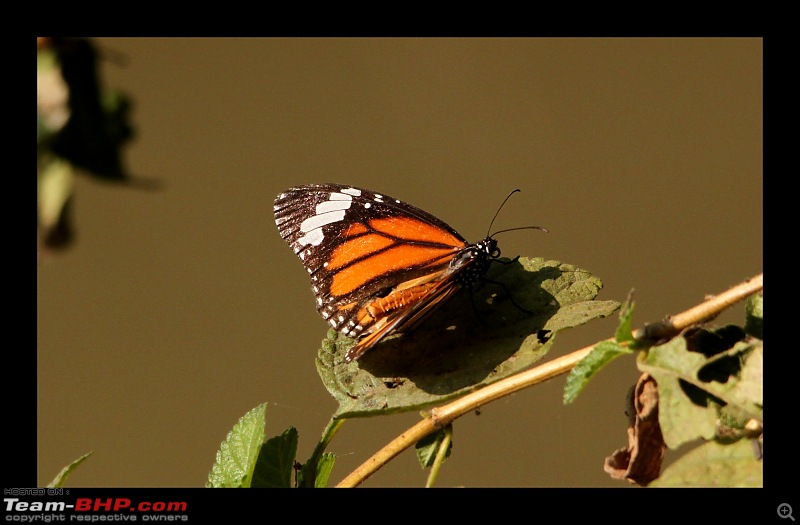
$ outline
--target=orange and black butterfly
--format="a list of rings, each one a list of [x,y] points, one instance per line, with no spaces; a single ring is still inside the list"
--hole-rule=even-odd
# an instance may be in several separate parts
[[[470,244],[454,229],[433,215],[392,197],[357,187],[330,183],[307,185],[291,188],[278,195],[274,202],[275,219],[281,236],[292,248],[310,274],[319,313],[337,331],[358,341],[345,355],[345,362],[355,361],[389,334],[409,329],[463,286],[469,287],[484,276],[491,261],[501,256],[496,241],[491,234],[476,244]]]

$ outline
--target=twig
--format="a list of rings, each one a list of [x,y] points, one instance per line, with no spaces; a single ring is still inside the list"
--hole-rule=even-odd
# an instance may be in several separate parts
[[[336,488],[356,487],[374,473],[383,465],[425,436],[451,423],[457,418],[497,399],[568,372],[594,348],[594,344],[526,371],[510,376],[464,396],[448,404],[432,409],[428,416],[401,434],[343,479]],[[639,338],[663,337],[673,335],[690,326],[713,318],[726,308],[739,301],[763,289],[763,274],[759,274],[730,289],[662,322],[646,326],[634,332],[634,337]]]

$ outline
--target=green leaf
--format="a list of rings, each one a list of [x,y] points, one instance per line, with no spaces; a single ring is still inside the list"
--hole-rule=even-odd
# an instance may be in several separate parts
[[[240,418],[221,445],[216,455],[216,460],[210,472],[206,486],[210,488],[233,488],[250,487],[253,471],[265,436],[264,431],[266,404],[261,404]]]
[[[83,462],[94,453],[92,452],[88,452],[74,461],[70,464],[62,469],[56,476],[47,486],[47,488],[62,488],[70,474]]]
[[[323,452],[327,447],[338,431],[347,419],[339,419],[331,418],[323,432],[321,437],[314,449],[311,456],[306,462],[301,465],[297,475],[296,486],[302,488],[323,487],[327,485],[329,475],[335,461],[335,455]]]
[[[734,443],[722,444],[712,441],[704,444],[689,452],[667,468],[649,487],[763,487],[763,462],[756,458],[755,441],[750,439],[740,439]]]
[[[618,343],[629,342],[634,342],[634,339],[632,329],[632,316],[634,308],[634,303],[629,295],[628,299],[621,309],[619,318],[621,319],[615,333],[615,339]]]
[[[433,464],[436,457],[446,438],[448,443],[445,458],[449,457],[451,453],[453,444],[451,439],[448,437],[448,433],[446,429],[440,429],[439,431],[429,434],[421,439],[415,444],[415,448],[418,459],[423,468],[430,468]]]
[[[604,341],[597,344],[590,352],[590,353],[575,365],[567,377],[564,390],[563,403],[568,404],[572,403],[594,375],[601,369],[613,360],[622,355],[628,355],[633,353],[632,350],[615,342]]]
[[[322,454],[317,465],[317,472],[314,485],[315,488],[326,488],[335,462],[335,455],[327,452]]]
[[[293,427],[289,427],[284,433],[267,440],[261,447],[253,474],[252,488],[290,488],[292,484],[292,476],[298,442],[298,431]]]
[[[625,346],[619,343],[630,343],[634,341],[631,325],[634,306],[630,293],[628,299],[622,307],[619,315],[620,321],[615,333],[615,342],[606,341],[598,343],[570,372],[565,383],[563,403],[568,404],[573,402],[595,374],[606,365],[621,355],[632,354],[633,350],[629,347]]]
[[[620,307],[617,301],[594,301],[603,283],[587,272],[570,265],[538,258],[521,258],[513,263],[492,265],[486,278],[503,284],[504,288],[487,282],[471,290],[462,290],[409,333],[389,337],[355,363],[345,363],[342,356],[355,341],[330,330],[318,354],[317,368],[323,383],[340,405],[334,417],[363,417],[423,409],[452,399],[530,367],[545,356],[558,332],[610,314]],[[510,301],[506,290],[513,294],[515,302],[534,314],[524,313]]]
[[[298,487],[307,487],[322,488],[326,487],[335,462],[336,456],[332,453],[325,452],[319,458],[316,467],[312,469],[311,460],[302,465],[298,474]],[[313,476],[313,482],[308,482],[311,476]]]

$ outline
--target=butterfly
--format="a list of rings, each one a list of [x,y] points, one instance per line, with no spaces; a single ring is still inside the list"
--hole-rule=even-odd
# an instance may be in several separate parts
[[[508,230],[501,230],[472,245],[442,220],[423,210],[387,195],[354,186],[328,183],[293,187],[279,194],[274,200],[274,216],[280,235],[291,247],[310,275],[318,312],[335,330],[358,341],[346,353],[344,359],[348,363],[358,359],[388,335],[409,329],[463,287],[470,287],[484,276],[491,262],[501,257],[494,235]],[[536,226],[515,229],[546,229]]]

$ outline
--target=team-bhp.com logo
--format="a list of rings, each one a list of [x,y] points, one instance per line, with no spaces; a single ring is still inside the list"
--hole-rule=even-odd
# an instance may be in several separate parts
[[[111,513],[119,515],[119,520],[132,521],[188,521],[188,516],[184,514],[187,510],[187,503],[183,501],[143,501],[135,502],[128,498],[93,498],[79,497],[72,503],[61,501],[22,500],[18,498],[7,497],[3,500],[7,516],[6,521],[30,521],[23,518],[9,520],[8,516],[15,512],[18,516],[34,513],[43,515],[36,521],[96,521],[96,514],[106,514]]]

